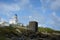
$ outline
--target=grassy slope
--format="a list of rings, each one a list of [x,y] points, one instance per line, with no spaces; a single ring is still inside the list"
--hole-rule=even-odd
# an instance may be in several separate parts
[[[46,28],[40,27],[38,29],[39,32],[43,32],[52,33],[60,33],[60,31],[54,30],[50,28]]]
[[[15,33],[16,33],[16,32],[15,28],[9,27],[10,28],[5,27],[7,28],[1,28],[0,26],[0,40],[5,40],[7,38],[3,35],[5,35],[5,33],[11,33],[11,31]],[[60,33],[60,31],[58,31],[48,28],[39,27],[38,30],[38,32],[44,32],[51,33],[55,32],[56,33]],[[19,28],[18,27],[19,30],[24,31],[27,29]]]
[[[43,28],[43,27],[40,27],[38,28],[38,32],[47,32],[47,33],[53,33],[53,32],[60,33],[60,31],[54,30],[50,28]],[[2,34],[6,33],[7,31],[8,33],[10,32],[13,31],[13,32],[16,32],[15,28],[11,27],[2,28],[0,27],[0,31],[3,32]],[[19,29],[20,31],[26,31],[26,29],[23,28],[16,28]],[[0,33],[1,34],[1,33]]]

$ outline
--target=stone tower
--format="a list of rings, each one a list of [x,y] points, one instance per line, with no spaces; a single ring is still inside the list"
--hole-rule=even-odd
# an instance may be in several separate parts
[[[37,32],[38,28],[38,22],[34,21],[30,21],[29,24],[29,29],[35,32]]]

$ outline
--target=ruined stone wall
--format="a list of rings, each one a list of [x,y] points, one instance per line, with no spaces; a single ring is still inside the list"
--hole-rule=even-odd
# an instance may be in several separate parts
[[[38,22],[34,21],[30,21],[29,24],[29,29],[35,32],[37,32],[38,28]]]

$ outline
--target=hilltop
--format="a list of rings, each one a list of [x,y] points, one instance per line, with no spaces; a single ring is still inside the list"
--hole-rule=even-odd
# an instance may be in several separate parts
[[[53,33],[60,33],[60,31],[49,28],[39,27],[38,30],[39,32],[48,33],[52,34]]]
[[[27,39],[33,40],[31,39],[36,40],[34,39],[38,40],[43,39],[41,40],[45,39],[48,40],[46,39],[50,40],[53,40],[54,39],[58,40],[60,36],[60,31],[54,30],[50,28],[46,28],[40,27],[38,28],[38,32],[34,32],[23,27],[18,28],[16,27],[17,28],[9,27],[0,27],[0,40],[17,40],[18,38],[18,40],[22,39],[29,40]]]

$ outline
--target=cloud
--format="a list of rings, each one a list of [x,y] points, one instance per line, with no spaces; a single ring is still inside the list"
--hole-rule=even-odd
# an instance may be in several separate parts
[[[10,5],[6,4],[1,4],[0,7],[1,10],[2,8],[2,11],[19,11],[20,9],[20,7],[18,5],[14,4]]]
[[[2,3],[1,5],[0,3],[0,13],[2,13],[4,15],[8,16],[9,18],[10,14],[13,14],[13,12],[20,11],[21,10],[20,6],[16,5],[17,4],[12,4],[10,5]]]
[[[60,7],[60,0],[56,0],[52,2],[51,5],[51,9],[56,10],[58,10]]]
[[[9,16],[15,13],[15,12],[21,11],[22,9],[24,9],[24,7],[26,6],[26,4],[28,4],[29,3],[29,0],[12,0],[10,1],[10,0],[7,0],[7,2],[3,0],[2,2],[0,2],[0,13],[2,13],[3,15]],[[7,3],[8,2],[8,3]]]
[[[55,11],[59,9],[60,7],[60,0],[40,0],[40,1],[42,5],[43,6],[47,8],[51,8],[50,9]]]
[[[60,28],[60,17],[56,15],[58,14],[55,12],[53,12],[51,16],[52,21],[51,22],[52,27],[54,27],[59,30]],[[52,24],[52,22],[53,22],[53,23]]]
[[[58,14],[55,12],[53,12],[52,15],[53,19],[55,19],[55,21],[59,21],[60,23],[60,17],[56,15]]]
[[[49,3],[50,5],[53,0],[40,0],[41,3],[43,7],[45,7],[49,6]]]
[[[29,16],[29,21],[36,21],[40,24],[38,25],[45,25],[46,20],[45,16],[44,16],[39,12],[35,10],[33,10],[32,13],[33,14]]]
[[[45,22],[45,17],[41,15],[40,16],[38,15],[34,16],[36,15],[32,15],[30,16],[29,17],[29,21],[36,21],[40,24],[37,25],[41,26],[46,27]]]
[[[50,12],[50,16],[47,18],[50,18],[46,20],[48,20],[45,24],[51,27],[51,28],[58,29],[59,31],[60,27],[60,18],[57,14],[59,13],[55,13],[60,9],[60,0],[40,0],[40,1],[42,5],[41,7],[43,7],[42,10],[45,14],[46,11],[50,10],[51,10],[52,14]],[[47,10],[47,9],[48,9],[49,10]],[[45,9],[45,12],[44,11]]]

